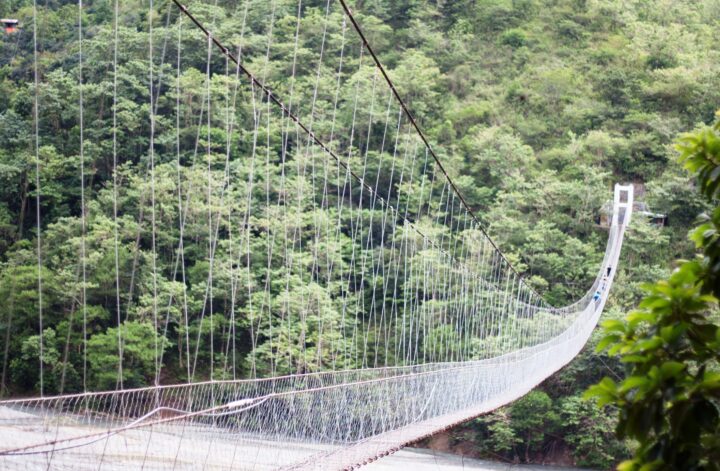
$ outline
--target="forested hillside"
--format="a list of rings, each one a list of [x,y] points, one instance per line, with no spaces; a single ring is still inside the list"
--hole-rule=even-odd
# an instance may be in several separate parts
[[[254,310],[231,296],[237,284],[260,285],[270,276],[262,270],[234,279],[233,247],[213,247],[213,211],[218,211],[219,230],[233,233],[232,217],[247,211],[242,197],[232,204],[220,198],[226,145],[242,156],[250,149],[251,133],[241,128],[255,116],[249,94],[238,96],[238,133],[231,135],[223,109],[215,109],[206,123],[196,122],[204,111],[203,94],[224,97],[230,88],[225,58],[216,53],[209,62],[205,40],[184,23],[172,1],[156,0],[152,16],[145,0],[119,1],[119,70],[113,73],[114,1],[84,1],[82,59],[80,63],[76,1],[43,1],[38,19],[38,124],[41,134],[38,181],[34,145],[34,71],[32,1],[6,0],[0,3],[0,17],[20,19],[20,31],[0,37],[0,344],[2,348],[2,395],[24,396],[38,392],[39,335],[38,310],[43,309],[45,394],[117,387],[118,318],[125,338],[123,384],[129,387],[153,384],[159,346],[164,351],[162,384],[188,380],[190,338],[197,338],[193,376],[222,378],[308,371],[330,363],[324,356],[312,365],[302,362],[293,336],[275,348],[251,333]],[[635,306],[640,296],[639,285],[669,273],[669,261],[692,254],[686,231],[705,206],[673,158],[672,140],[681,132],[711,121],[720,105],[720,0],[357,0],[353,12],[465,198],[512,263],[549,302],[562,306],[582,295],[592,284],[602,259],[607,230],[599,225],[601,209],[618,181],[645,184],[643,199],[653,211],[667,215],[668,226],[658,228],[637,216],[629,229],[607,316],[617,316]],[[531,394],[512,405],[450,431],[443,448],[511,461],[551,461],[606,468],[623,457],[628,446],[613,438],[614,419],[580,399],[582,391],[606,374],[622,376],[623,367],[589,347],[580,357]],[[370,98],[371,76],[355,56],[328,47],[326,69],[314,71],[327,3],[322,0],[302,1],[301,40],[296,40],[297,0],[187,2],[227,45],[244,47],[249,63],[281,97],[295,95],[300,108],[310,101],[316,79],[333,85],[340,60],[342,78]],[[338,323],[340,313],[331,293],[319,293],[292,277],[267,304],[274,307],[308,295],[324,300],[316,306],[318,322]],[[341,101],[331,119],[332,96],[319,95],[315,129],[338,136],[355,125],[351,99]],[[230,174],[244,178],[254,170],[272,186],[281,172],[269,162],[252,171],[247,160],[232,154]],[[148,136],[154,133],[153,222],[163,229],[159,238],[141,229],[149,219]],[[149,36],[154,37],[156,96],[148,101],[145,81]],[[167,305],[165,336],[148,323],[157,299],[184,299]],[[174,161],[191,162],[211,141],[216,143],[207,162],[179,173]],[[184,282],[179,282],[174,247],[185,237],[193,246],[183,254]],[[348,255],[352,241],[344,238],[337,247],[323,247],[339,260]],[[312,239],[312,216],[300,213],[296,229]],[[265,233],[259,229],[247,241],[248,252],[260,251]],[[273,348],[289,351],[286,363],[269,366]],[[268,19],[272,15],[274,26],[272,52],[265,54]],[[123,94],[113,113],[113,79],[117,74]],[[188,215],[178,216],[175,206],[180,193],[187,196]],[[80,77],[83,95],[82,157],[86,174],[81,175]],[[327,34],[341,44],[346,30],[334,26]],[[267,140],[259,155],[288,145]],[[88,270],[80,276],[81,232]],[[175,76],[174,62],[182,50],[182,73]],[[242,356],[227,357],[231,342]],[[37,200],[43,216],[37,233]],[[178,233],[177,218],[184,217],[183,234]],[[38,289],[38,273],[42,279],[42,305]],[[37,261],[38,234],[43,261]],[[151,124],[152,106],[159,117]],[[318,336],[317,330],[296,335]],[[119,195],[112,183],[122,182]]]

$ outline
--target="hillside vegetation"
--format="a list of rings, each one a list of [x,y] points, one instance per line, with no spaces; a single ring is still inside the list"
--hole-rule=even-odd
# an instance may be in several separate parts
[[[641,295],[640,284],[668,275],[671,260],[690,256],[694,249],[686,236],[696,216],[707,207],[676,160],[672,142],[678,134],[712,122],[720,101],[720,0],[356,0],[352,7],[372,44],[463,194],[501,249],[539,292],[556,306],[571,302],[591,286],[602,258],[607,231],[598,225],[602,205],[610,198],[616,181],[645,184],[643,199],[653,211],[668,215],[668,225],[659,229],[638,216],[628,233],[607,316],[615,317],[635,306]],[[116,387],[117,321],[112,181],[121,178],[118,262],[121,274],[123,328],[127,343],[124,385],[134,387],[153,383],[156,341],[165,349],[162,383],[187,381],[182,325],[171,321],[167,336],[158,335],[148,322],[155,289],[164,296],[183,292],[174,275],[172,249],[181,237],[175,220],[175,100],[183,104],[181,140],[187,145],[201,132],[222,143],[228,135],[218,114],[209,129],[192,121],[201,112],[205,90],[220,97],[227,93],[226,64],[219,53],[212,58],[213,80],[206,85],[206,42],[185,22],[180,44],[183,52],[182,95],[175,91],[172,61],[177,52],[178,13],[171,1],[156,0],[151,17],[145,0],[120,0],[121,84],[124,100],[118,104],[120,164],[117,175],[112,175],[113,1],[84,1],[83,74],[88,276],[85,313],[79,309],[78,250],[81,231],[79,85],[77,2],[47,0],[38,19],[40,161],[42,263],[46,394]],[[35,158],[33,135],[34,73],[31,1],[7,0],[0,3],[0,16],[20,19],[21,32],[0,36],[0,334],[3,396],[37,394],[39,361]],[[580,399],[583,390],[606,375],[622,377],[623,369],[616,360],[593,352],[595,339],[581,356],[531,394],[512,405],[452,430],[446,447],[477,455],[522,462],[553,461],[606,469],[626,455],[628,444],[614,439],[615,417]],[[244,17],[244,1],[188,2],[200,18],[230,44],[236,44],[247,23],[248,68],[261,72],[279,96],[311,96],[326,1],[303,1],[300,52],[295,80],[288,82],[297,16],[297,0],[251,1]],[[184,231],[194,244],[185,256],[188,333],[198,340],[198,377],[262,374],[273,346],[256,345],[257,364],[250,365],[249,311],[239,311],[236,325],[230,325],[230,279],[219,275],[214,287],[216,303],[205,306],[205,284],[209,274],[207,204],[199,193]],[[151,255],[151,235],[138,229],[148,219],[146,167],[149,129],[148,84],[139,78],[146,69],[149,19],[156,39],[155,57],[167,57],[165,86],[158,89],[157,158],[156,182],[161,232],[156,261]],[[315,124],[317,129],[347,129],[353,116],[348,105],[341,102],[337,125],[324,113]],[[367,84],[369,74],[350,53],[343,67],[346,80]],[[272,53],[263,65],[267,17],[276,18]],[[232,340],[244,354],[231,373],[223,349]],[[332,83],[338,58],[329,52],[321,80]],[[205,182],[209,170],[201,165],[183,175],[185,181]],[[231,270],[234,262],[220,249],[215,256],[216,271]],[[322,312],[333,323],[340,317],[329,293]],[[282,373],[308,370],[292,352]],[[339,38],[342,11],[334,8],[331,34]],[[231,163],[237,176],[249,173],[247,161],[237,158]],[[83,358],[82,315],[88,319],[87,363]],[[236,149],[247,150],[247,132],[231,139]],[[304,284],[295,279],[288,291],[303,297]],[[333,98],[320,96],[318,108],[331,109]],[[252,104],[237,104],[247,124]],[[261,282],[265,274],[259,270],[246,283]],[[241,202],[226,208],[228,213],[244,211]],[[154,262],[160,277],[154,288],[151,271]],[[173,306],[172,319],[181,318],[181,308]],[[213,149],[219,163],[225,149]],[[219,165],[212,176],[222,180]],[[268,142],[275,151],[282,143]]]

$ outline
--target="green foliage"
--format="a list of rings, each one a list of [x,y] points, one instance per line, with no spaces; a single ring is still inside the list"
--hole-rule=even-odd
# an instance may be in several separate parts
[[[528,460],[530,452],[538,451],[543,442],[543,434],[552,434],[556,431],[559,419],[552,409],[552,400],[547,394],[541,391],[532,391],[510,406],[510,413],[514,420],[514,428],[525,450],[526,461]]]
[[[79,279],[81,224],[77,4],[47,1],[39,24],[41,229],[35,229],[33,123],[32,3],[27,0],[0,1],[0,16],[21,19],[20,35],[0,35],[0,300],[0,353],[2,357],[1,394],[31,394],[38,390],[39,308],[44,311],[44,385],[47,392],[79,391],[83,372],[83,315],[87,315],[88,388],[112,388],[117,384],[118,328],[133,339],[124,346],[124,385],[152,384],[155,365],[154,300],[162,300],[159,320],[174,343],[158,338],[164,365],[163,382],[186,381],[189,368],[185,351],[197,348],[196,378],[314,371],[329,367],[352,368],[356,347],[320,333],[344,319],[345,329],[369,329],[367,348],[392,365],[394,348],[368,328],[370,315],[359,308],[376,286],[369,284],[339,303],[342,287],[309,283],[302,276],[329,265],[345,273],[363,245],[342,233],[333,244],[314,246],[315,225],[333,225],[348,215],[318,214],[308,200],[284,213],[262,214],[259,192],[246,199],[242,186],[230,186],[222,200],[224,148],[213,148],[209,160],[195,167],[192,152],[182,152],[179,180],[175,164],[175,102],[180,98],[180,148],[193,149],[197,135],[231,145],[230,179],[244,183],[253,171],[258,185],[280,188],[281,165],[274,161],[251,163],[253,101],[243,85],[238,88],[235,134],[228,136],[223,107],[214,105],[209,129],[194,122],[203,115],[207,85],[215,103],[233,85],[217,52],[213,56],[211,83],[206,84],[206,45],[183,24],[180,91],[174,73],[176,15],[165,28],[164,17],[172,2],[156,2],[154,29],[158,67],[155,188],[158,232],[155,255],[148,230],[148,138],[147,1],[120,1],[117,127],[120,168],[112,175],[113,13],[111,1],[86,4],[83,78],[86,188],[86,313],[77,308],[83,286]],[[376,0],[353,3],[356,16],[462,193],[516,267],[554,304],[564,304],[582,295],[594,279],[607,235],[597,226],[598,212],[617,181],[646,182],[651,209],[669,215],[670,227],[660,229],[638,221],[628,230],[626,251],[611,302],[614,312],[637,303],[640,283],[665,273],[669,257],[690,257],[692,247],[683,238],[696,215],[708,208],[670,161],[672,136],[710,119],[720,98],[720,54],[717,47],[717,1],[635,2],[564,0],[543,3],[537,0]],[[304,1],[296,61],[294,60],[297,1],[250,2],[245,29],[235,1],[193,5],[193,11],[228,44],[242,44],[248,67],[268,81],[277,96],[286,100],[293,86],[293,108],[305,112],[315,82],[334,85],[341,51],[326,49],[318,75],[325,3]],[[526,460],[525,440],[532,441],[528,457],[535,460],[560,445],[579,463],[602,467],[623,454],[624,444],[607,435],[608,422],[571,400],[613,361],[588,352],[542,387],[553,404],[541,400],[542,410],[566,423],[535,441],[508,408],[483,431],[482,452]],[[318,134],[346,138],[354,120],[352,103],[341,99],[335,115],[331,98],[320,93],[311,127]],[[341,72],[364,109],[381,83],[366,59],[347,49]],[[213,258],[211,303],[206,303],[206,283],[210,273],[208,219],[211,212],[221,234],[237,233],[245,224],[252,229],[242,249],[251,269],[238,271],[237,250],[221,241]],[[267,253],[282,254],[288,247],[270,245],[269,233],[285,227],[297,232],[298,249],[290,252],[296,270],[289,273],[267,261]],[[437,327],[420,347],[425,354],[457,332]],[[369,169],[383,187],[390,187],[391,157],[385,154],[382,167]],[[183,254],[185,277],[175,276],[174,254],[182,237],[189,242]],[[258,145],[259,155],[281,155],[283,143],[275,137]],[[342,15],[332,6],[327,37],[341,38]],[[274,4],[276,21],[271,51],[265,64],[266,26]],[[189,211],[183,234],[178,229],[178,194]],[[117,226],[113,218],[113,176],[120,180]],[[499,335],[482,340],[488,348],[499,348],[510,339]],[[281,120],[273,120],[258,134],[280,135]],[[38,274],[35,247],[40,234],[44,266]],[[412,181],[408,199],[431,187]],[[419,265],[437,254],[426,250],[411,261]],[[280,324],[284,329],[273,345],[266,336]],[[711,150],[714,141],[709,133],[696,144]],[[297,179],[290,190],[311,188],[309,180]],[[118,280],[115,276],[115,228],[118,233]],[[224,354],[229,344],[237,345],[237,360]],[[40,307],[36,279],[43,278],[43,303]],[[477,350],[480,338],[456,347]],[[712,224],[696,236],[713,239]],[[256,293],[267,282],[270,286],[267,299]],[[383,216],[366,209],[362,221]],[[356,143],[366,140],[358,125]],[[114,294],[120,285],[119,313]],[[386,105],[375,103],[377,117]],[[214,181],[208,202],[206,184]],[[294,62],[295,79],[287,80]],[[309,261],[317,254],[319,269]],[[396,295],[406,296],[400,282]]]
[[[617,414],[617,410],[602,410],[583,400],[579,394],[562,399],[559,405],[559,416],[562,427],[559,432],[572,450],[577,465],[594,469],[609,469],[622,457],[629,453],[624,443],[615,439],[614,434]]]
[[[519,29],[509,29],[511,30],[504,31],[501,36],[500,39],[501,44],[507,45],[514,49],[524,46],[527,42],[527,35],[523,30]]]
[[[627,456],[627,447],[614,437],[614,428],[616,421],[616,414],[600,410],[582,399],[580,394],[575,393],[553,399],[545,391],[533,391],[511,405],[493,412],[475,420],[469,429],[454,436],[470,436],[476,444],[478,451],[489,457],[501,457],[509,461],[531,463],[538,457],[549,453],[554,449],[568,446],[577,465],[605,469],[617,462],[619,457]]]
[[[520,443],[510,417],[505,410],[502,410],[491,413],[476,420],[474,425],[477,430],[477,446],[481,452],[492,453],[497,453],[503,456],[514,455],[516,446]]]
[[[42,345],[43,351],[42,360],[43,380],[45,391],[56,393],[66,390],[74,390],[78,388],[81,378],[72,364],[63,361],[55,330],[48,328],[43,331]],[[15,381],[33,388],[39,387],[40,375],[38,366],[41,364],[40,359],[41,339],[39,335],[33,335],[26,338],[22,343],[20,356],[11,360],[10,367],[12,376]]]
[[[156,361],[159,361],[165,348],[169,346],[168,340],[156,333],[153,324],[133,321],[127,321],[122,324],[122,352],[123,356],[122,375],[122,383],[124,387],[138,387],[153,384],[156,370]],[[104,333],[94,335],[88,342],[88,361],[90,365],[90,373],[92,380],[91,389],[100,390],[113,389],[117,387],[119,358],[118,350],[118,328],[110,328]]]
[[[677,141],[681,160],[687,169],[697,176],[700,191],[716,208],[690,236],[703,256],[682,263],[669,278],[646,286],[646,295],[637,308],[623,320],[608,320],[602,325],[606,335],[598,345],[627,364],[628,376],[618,383],[607,377],[587,391],[587,396],[596,398],[599,405],[611,404],[621,409],[617,431],[619,436],[630,438],[639,442],[633,458],[620,464],[619,470],[720,470],[720,371],[718,367],[720,336],[718,301],[720,294],[720,206],[717,199],[720,186],[720,121],[683,136]]]

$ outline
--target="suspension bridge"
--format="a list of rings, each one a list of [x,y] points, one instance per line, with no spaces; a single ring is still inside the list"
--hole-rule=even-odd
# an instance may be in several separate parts
[[[78,183],[81,203],[64,244],[72,254],[81,344],[75,347],[82,360],[79,391],[67,392],[65,369],[55,393],[48,392],[46,327],[53,314],[43,307],[44,273],[68,268],[47,255],[49,243],[41,238],[49,216],[43,212],[43,142],[49,138],[47,83],[58,78],[43,70],[43,15],[48,7],[35,4],[30,26],[34,61],[32,149],[35,153],[39,362],[39,397],[0,400],[0,466],[4,469],[351,469],[391,453],[407,444],[514,401],[572,360],[585,345],[602,312],[614,279],[633,202],[632,186],[616,185],[607,247],[594,282],[575,304],[552,307],[525,281],[490,237],[416,119],[401,90],[380,61],[358,18],[343,0],[206,3],[149,2],[142,44],[125,39],[139,17],[123,11],[116,0],[106,26],[86,31],[83,27],[84,4],[79,0],[76,18],[66,18],[77,52],[76,94],[59,98],[77,103]],[[91,372],[87,352],[92,339],[95,260],[87,254],[101,250],[113,272],[103,299],[116,337],[108,371]],[[137,362],[129,321],[139,319],[152,326],[150,386],[133,386],[132,374]],[[185,259],[190,254],[202,254],[205,263],[200,282]],[[106,179],[89,163],[98,157],[109,163]],[[115,386],[94,391],[102,372],[110,376]],[[132,133],[145,136],[143,149],[126,144]],[[165,383],[171,355],[175,377],[186,381]],[[218,29],[219,18],[233,18],[233,28]],[[130,109],[142,112],[142,124],[127,117]],[[281,56],[282,70],[272,69]]]

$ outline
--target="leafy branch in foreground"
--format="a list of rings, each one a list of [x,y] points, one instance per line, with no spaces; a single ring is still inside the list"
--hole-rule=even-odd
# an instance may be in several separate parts
[[[720,292],[720,168],[720,112],[716,123],[680,137],[677,144],[681,161],[689,171],[697,175],[699,191],[715,207],[711,214],[703,216],[703,223],[689,235],[701,253],[696,259],[682,262],[677,270],[667,279],[645,287],[647,294],[638,307],[623,320],[611,320],[602,324],[606,336],[598,345],[598,350],[608,349],[609,354],[618,356],[628,367],[628,377],[618,383],[607,377],[587,390],[586,397],[594,397],[600,406],[611,404],[621,409],[617,431],[618,437],[634,439],[638,444],[632,459],[619,464],[619,471],[692,470],[720,470],[720,373],[718,366],[720,347],[720,328],[717,324]]]

